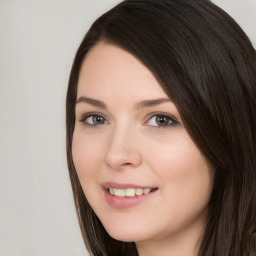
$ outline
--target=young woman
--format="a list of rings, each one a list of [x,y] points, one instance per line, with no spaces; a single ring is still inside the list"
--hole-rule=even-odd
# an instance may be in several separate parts
[[[84,240],[91,255],[98,256],[132,255],[147,256],[232,256],[253,255],[253,240],[255,228],[256,186],[256,52],[245,34],[232,18],[208,0],[125,0],[95,21],[79,47],[71,71],[67,95],[67,157],[76,208]]]

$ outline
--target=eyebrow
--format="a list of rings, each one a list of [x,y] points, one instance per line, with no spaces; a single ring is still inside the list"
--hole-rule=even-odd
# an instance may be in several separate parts
[[[157,98],[159,99],[154,99],[144,100],[138,103],[136,107],[137,110],[143,108],[147,107],[151,107],[159,105],[166,102],[170,102],[172,101],[168,98]],[[91,98],[83,96],[80,96],[76,101],[77,104],[82,102],[87,103],[96,107],[102,108],[103,109],[107,109],[107,107],[105,103],[99,100],[98,100]]]
[[[105,103],[102,102],[102,101],[90,98],[84,96],[80,96],[82,97],[79,97],[76,101],[77,104],[82,102],[87,103],[96,107],[102,108],[105,109],[107,108]]]
[[[151,107],[159,105],[166,102],[170,102],[172,101],[168,98],[159,98],[157,99],[144,100],[140,102],[139,102],[136,109],[144,108],[147,107]]]

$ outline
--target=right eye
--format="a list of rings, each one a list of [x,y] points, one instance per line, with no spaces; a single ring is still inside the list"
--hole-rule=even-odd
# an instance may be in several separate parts
[[[91,115],[87,115],[83,116],[81,120],[79,120],[87,125],[92,126],[96,126],[106,124],[108,123],[106,119],[103,116],[95,114],[89,114]]]

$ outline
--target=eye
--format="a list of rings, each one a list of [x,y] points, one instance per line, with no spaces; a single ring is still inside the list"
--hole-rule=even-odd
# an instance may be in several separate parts
[[[155,115],[150,118],[147,123],[147,125],[161,128],[165,128],[176,125],[178,123],[173,117],[165,115],[159,114],[160,115]]]
[[[89,114],[91,115],[87,115],[83,116],[81,120],[79,120],[87,125],[91,126],[95,126],[102,125],[108,123],[106,119],[101,115],[95,114]]]

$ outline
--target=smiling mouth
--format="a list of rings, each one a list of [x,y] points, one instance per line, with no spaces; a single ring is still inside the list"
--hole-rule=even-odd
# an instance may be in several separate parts
[[[152,192],[158,189],[156,188],[129,188],[123,189],[111,187],[107,189],[109,190],[108,191],[112,196],[121,197],[136,197],[140,196],[147,195]]]

